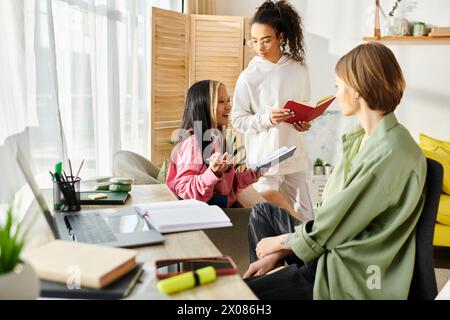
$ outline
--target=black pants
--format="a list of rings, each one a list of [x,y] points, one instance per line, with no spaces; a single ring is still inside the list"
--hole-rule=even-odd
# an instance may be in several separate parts
[[[316,270],[316,262],[305,265],[296,255],[291,255],[284,261],[290,265],[280,271],[270,274],[246,279],[247,284],[259,299],[295,299],[308,300],[313,299],[313,289]],[[253,209],[251,215],[248,229],[250,261],[253,262],[258,260],[255,250],[258,242],[263,238],[277,236],[282,234],[294,232],[294,228],[302,223],[290,215],[287,210],[265,203],[259,203]]]

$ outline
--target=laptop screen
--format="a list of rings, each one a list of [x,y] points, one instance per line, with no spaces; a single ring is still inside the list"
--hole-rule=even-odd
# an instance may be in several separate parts
[[[52,216],[45,200],[33,176],[31,168],[22,151],[18,147],[17,154],[17,161],[22,172],[34,195],[37,201],[39,206],[43,212],[46,220],[54,236],[56,237],[57,233],[55,225]]]

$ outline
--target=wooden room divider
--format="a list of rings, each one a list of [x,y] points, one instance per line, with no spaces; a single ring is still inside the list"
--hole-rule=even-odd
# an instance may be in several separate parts
[[[172,147],[171,138],[172,134],[180,125],[183,112],[185,96],[190,85],[200,80],[211,79],[222,81],[227,87],[229,95],[233,95],[237,79],[240,73],[254,56],[253,50],[244,44],[249,35],[249,20],[243,17],[200,15],[190,15],[152,7],[152,32],[151,87],[150,126],[151,134],[150,141],[151,161],[160,166],[165,158],[169,158]],[[243,144],[242,136],[234,133],[237,147]]]

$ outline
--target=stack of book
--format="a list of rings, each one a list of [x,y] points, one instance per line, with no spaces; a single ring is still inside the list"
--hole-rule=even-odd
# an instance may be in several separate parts
[[[24,253],[22,258],[29,262],[41,280],[41,297],[87,299],[119,299],[128,296],[143,272],[142,265],[136,263],[136,250],[107,247],[89,244],[55,240],[39,248],[30,250]]]
[[[134,182],[133,179],[127,178],[114,177],[110,178],[106,178],[98,179],[96,180],[97,184],[96,189],[97,191],[104,190],[108,190],[114,192],[127,192],[131,191],[133,182]]]
[[[433,27],[430,33],[429,34],[430,37],[450,37],[450,27]]]

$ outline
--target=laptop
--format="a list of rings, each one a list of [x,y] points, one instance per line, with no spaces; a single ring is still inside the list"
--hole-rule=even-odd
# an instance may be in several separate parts
[[[163,243],[165,239],[151,224],[148,220],[146,214],[141,213],[137,207],[126,207],[122,209],[83,210],[79,212],[70,213],[54,211],[51,213],[43,196],[35,180],[29,165],[20,149],[17,150],[17,159],[19,166],[35,197],[55,238],[70,241],[75,241],[94,244],[116,247],[133,247],[146,245]]]

